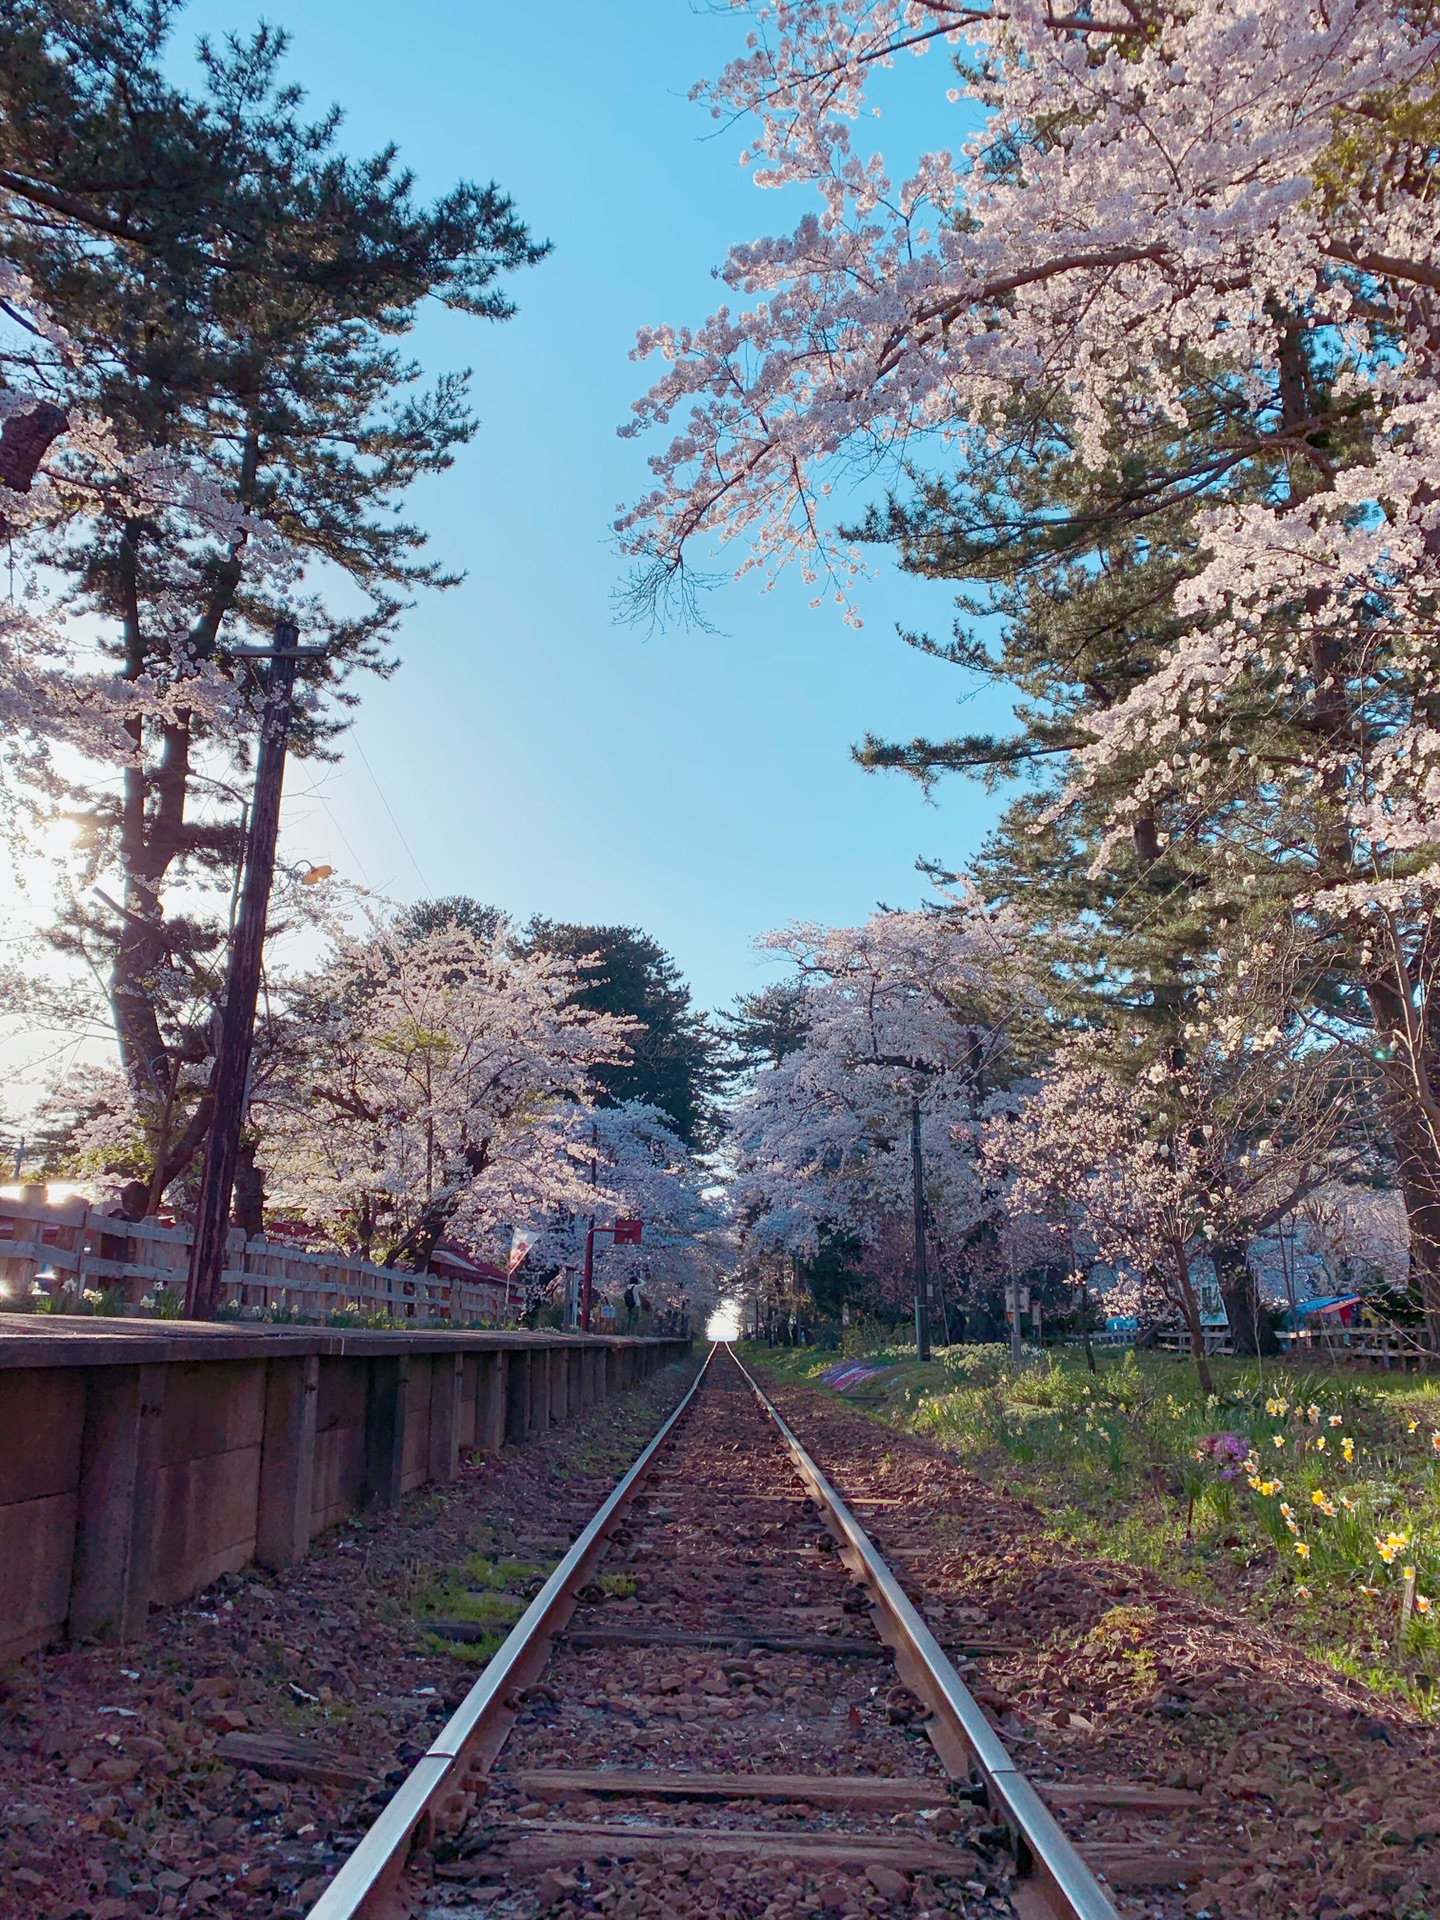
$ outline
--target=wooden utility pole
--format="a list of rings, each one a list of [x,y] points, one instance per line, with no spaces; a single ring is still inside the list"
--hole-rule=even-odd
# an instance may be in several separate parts
[[[928,1362],[931,1358],[929,1298],[925,1237],[925,1215],[919,1096],[912,1094],[911,1113],[911,1137],[914,1222],[914,1306],[918,1360]]]
[[[218,1308],[240,1134],[243,1127],[265,932],[276,852],[283,774],[292,713],[292,695],[298,662],[322,650],[301,650],[297,626],[283,619],[275,624],[273,649],[247,656],[269,660],[242,886],[231,946],[229,973],[218,1048],[210,1082],[211,1116],[197,1207],[186,1295],[186,1317],[211,1320]]]

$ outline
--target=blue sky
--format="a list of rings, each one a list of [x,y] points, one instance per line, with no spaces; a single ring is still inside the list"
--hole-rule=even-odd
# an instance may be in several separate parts
[[[840,923],[920,897],[916,855],[959,861],[977,846],[992,808],[977,788],[951,781],[930,808],[912,783],[862,774],[847,749],[864,731],[943,733],[961,721],[962,676],[900,644],[894,623],[949,628],[948,591],[885,572],[859,595],[864,629],[847,629],[836,607],[814,611],[798,576],[767,592],[757,574],[724,584],[706,607],[720,631],[644,634],[614,622],[611,596],[625,569],[609,534],[616,506],[645,487],[644,448],[615,434],[646,376],[628,357],[637,326],[657,320],[699,321],[717,298],[711,272],[730,242],[792,225],[799,204],[757,191],[739,166],[740,132],[719,132],[686,92],[741,45],[742,18],[684,0],[568,0],[542,7],[463,0],[276,0],[264,13],[294,36],[289,70],[318,104],[342,103],[352,150],[395,141],[427,193],[463,176],[499,182],[554,256],[513,282],[521,313],[501,328],[441,313],[426,318],[416,348],[429,369],[472,364],[482,431],[451,472],[419,488],[411,503],[440,561],[467,570],[461,589],[427,598],[407,617],[399,674],[370,686],[340,767],[293,766],[282,841],[288,858],[320,861],[398,898],[464,891],[520,914],[642,925],[673,951],[703,1004],[716,1005],[769,977],[750,949],[755,934],[794,917]],[[959,136],[928,121],[943,108],[945,77],[933,56],[892,80],[881,148]],[[251,25],[247,0],[203,0],[182,17],[182,35]]]

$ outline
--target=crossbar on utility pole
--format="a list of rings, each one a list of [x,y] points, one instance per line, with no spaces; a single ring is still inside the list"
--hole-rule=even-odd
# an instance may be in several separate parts
[[[920,1121],[920,1103],[918,1095],[912,1095],[911,1112],[911,1137],[914,1222],[914,1304],[918,1360],[927,1363],[931,1358],[930,1318],[925,1236],[925,1212]]]
[[[275,861],[284,767],[292,714],[292,696],[299,660],[320,655],[324,649],[299,649],[299,628],[284,619],[275,624],[273,650],[248,656],[269,659],[242,888],[232,938],[229,973],[217,1052],[210,1082],[211,1116],[196,1212],[186,1295],[187,1318],[212,1319],[219,1305],[230,1209],[243,1123],[269,901]]]

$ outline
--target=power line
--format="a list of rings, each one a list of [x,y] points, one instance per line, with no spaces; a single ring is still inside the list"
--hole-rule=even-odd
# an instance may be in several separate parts
[[[366,886],[372,885],[360,857],[349,840],[321,785],[317,783],[308,788],[296,790],[298,797],[314,798],[324,809],[331,824],[352,860],[358,873]]]
[[[353,736],[355,747],[409,859],[416,872],[427,895],[433,896],[434,890],[422,870],[379,783],[358,736]]]

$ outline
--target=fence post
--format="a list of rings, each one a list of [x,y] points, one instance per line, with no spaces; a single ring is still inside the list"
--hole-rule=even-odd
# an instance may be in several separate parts
[[[130,1641],[145,1635],[154,1551],[156,1492],[166,1376],[164,1364],[92,1368],[87,1381],[69,1608],[69,1632],[71,1639],[107,1635]]]
[[[428,1470],[430,1481],[444,1484],[453,1481],[458,1473],[459,1457],[460,1404],[464,1383],[464,1352],[455,1352],[452,1356],[441,1352],[433,1357],[431,1384]]]
[[[400,1499],[403,1480],[409,1373],[409,1356],[404,1354],[391,1358],[371,1359],[368,1370],[365,1433],[365,1465],[363,1505],[394,1506]]]
[[[279,1569],[296,1563],[307,1554],[311,1533],[320,1356],[310,1355],[297,1358],[273,1359],[266,1363],[265,1402],[255,1559],[262,1565]]]
[[[509,1444],[521,1444],[528,1438],[530,1423],[530,1354],[525,1351],[510,1350],[506,1355],[505,1441]]]

